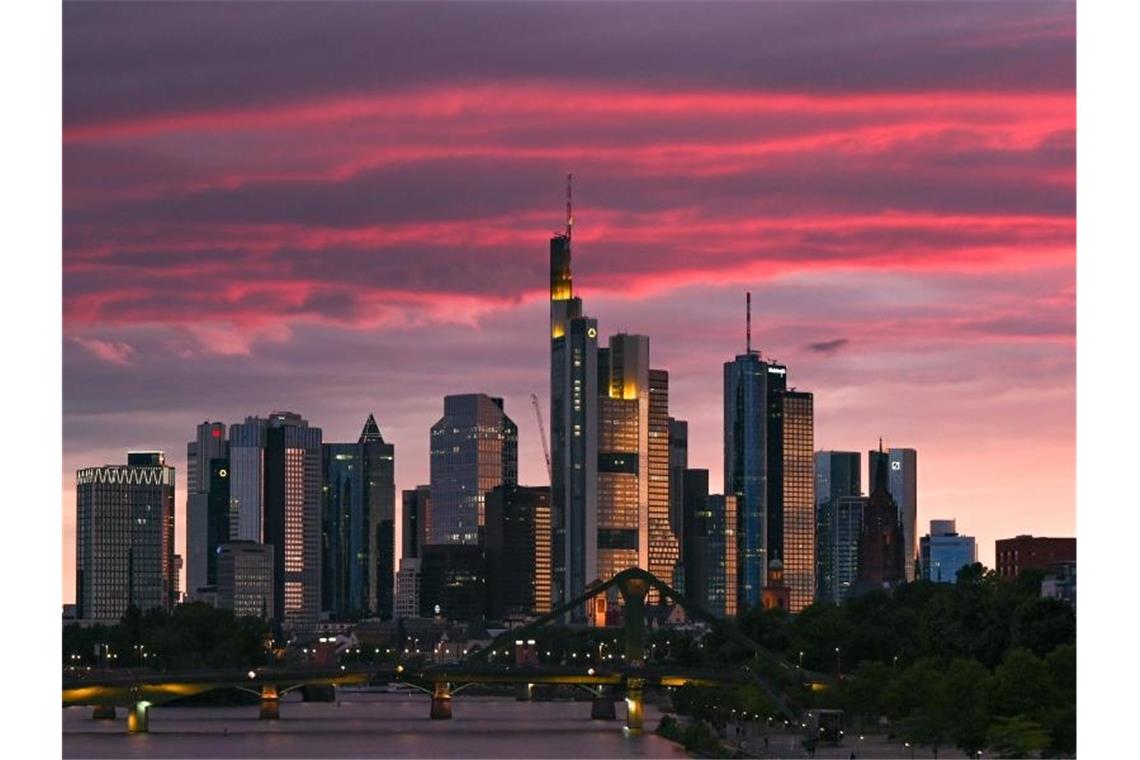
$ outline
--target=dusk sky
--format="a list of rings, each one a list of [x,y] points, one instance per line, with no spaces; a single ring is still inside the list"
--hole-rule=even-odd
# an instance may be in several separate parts
[[[815,394],[815,448],[864,451],[878,443],[918,449],[920,535],[932,518],[957,518],[959,532],[977,536],[981,561],[993,566],[994,539],[1018,534],[1075,535],[1075,10],[1074,3],[554,4],[74,3],[64,4],[63,596],[74,599],[75,469],[124,461],[127,449],[161,448],[177,468],[177,550],[184,551],[186,444],[201,420],[233,421],[283,408],[301,413],[331,441],[355,440],[369,412],[395,447],[398,490],[428,481],[429,426],[441,416],[444,394],[479,391],[502,397],[520,430],[520,481],[547,483],[530,393],[549,405],[548,240],[564,223],[565,173],[574,172],[574,281],[603,337],[621,330],[650,335],[652,365],[670,370],[670,412],[690,423],[690,466],[709,468],[712,489],[722,487],[722,364],[744,350],[744,291],[753,292],[753,346],[788,365],[791,384]]]

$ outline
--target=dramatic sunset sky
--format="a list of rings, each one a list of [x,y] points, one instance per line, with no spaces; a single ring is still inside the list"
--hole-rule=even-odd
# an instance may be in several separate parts
[[[977,536],[981,561],[992,565],[994,539],[1020,533],[1075,534],[1075,12],[1073,3],[887,3],[876,4],[471,4],[69,3],[64,6],[63,596],[74,598],[74,469],[124,461],[127,449],[159,448],[178,469],[178,550],[183,551],[185,446],[201,420],[232,421],[282,408],[302,413],[332,441],[354,440],[370,411],[396,450],[397,489],[428,481],[428,428],[441,414],[444,394],[479,391],[501,396],[520,429],[520,477],[528,485],[547,481],[530,393],[549,403],[548,238],[563,225],[564,175],[575,174],[574,278],[603,336],[621,330],[651,335],[652,364],[670,370],[672,415],[690,420],[690,466],[709,468],[714,489],[721,488],[722,364],[744,349],[744,291],[753,291],[753,345],[788,365],[791,384],[815,393],[815,448],[865,451],[878,443],[919,450],[919,532],[934,518],[957,518],[959,531]]]

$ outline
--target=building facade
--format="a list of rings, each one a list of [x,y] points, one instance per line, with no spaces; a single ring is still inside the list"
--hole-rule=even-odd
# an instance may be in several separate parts
[[[274,573],[275,591],[273,608],[287,626],[300,629],[312,628],[319,621],[321,602],[321,557],[323,488],[322,465],[322,432],[296,413],[274,411],[269,417],[265,433],[264,466],[264,543],[274,546]]]
[[[885,457],[888,465],[888,490],[898,506],[906,550],[906,579],[911,582],[917,578],[916,563],[919,549],[917,527],[917,453],[915,449],[891,447],[886,452],[876,451],[868,452],[868,475],[874,472],[877,466],[878,457]]]
[[[853,592],[857,593],[877,589],[889,589],[905,581],[905,560],[906,550],[898,507],[888,489],[888,465],[885,457],[879,457],[876,461],[876,469],[873,474],[871,494],[864,506],[859,543],[859,577]]]
[[[217,607],[234,611],[235,618],[249,616],[267,620],[275,618],[274,601],[274,551],[272,546],[250,542],[231,542],[222,544],[217,552],[218,558]]]
[[[116,623],[131,605],[143,612],[153,609],[171,610],[177,597],[174,562],[174,505],[175,469],[166,465],[163,452],[129,452],[127,465],[111,465],[79,469],[76,475],[76,615],[78,619]]]
[[[396,559],[395,533],[396,527],[395,505],[396,493],[394,476],[395,462],[395,446],[384,441],[374,416],[370,414],[365,423],[358,442],[361,449],[364,472],[364,493],[367,513],[368,557],[367,569],[368,609],[385,621],[394,615],[394,602]]]
[[[836,604],[840,603],[855,582],[858,570],[858,545],[864,502],[861,496],[861,457],[858,452],[820,451],[814,454],[816,511],[816,596],[818,600]]]
[[[517,485],[518,445],[518,427],[505,413],[502,399],[476,393],[445,396],[443,417],[432,426],[430,440],[431,462],[431,544],[479,545],[484,524],[486,495],[497,485]]]
[[[779,558],[782,563],[783,581],[788,590],[789,612],[800,612],[814,601],[816,586],[816,522],[814,457],[814,401],[813,394],[794,390],[784,391],[778,398],[781,409],[781,461],[780,472],[782,487],[779,502],[781,549]]]
[[[248,416],[243,423],[230,425],[229,432],[231,522],[230,537],[234,540],[261,542],[265,541],[264,528],[265,495],[265,448],[268,419]]]
[[[648,500],[647,523],[648,545],[648,571],[671,586],[680,560],[680,545],[678,532],[674,530],[672,515],[670,422],[669,413],[669,374],[665,369],[649,369],[648,441],[647,446]],[[648,598],[650,604],[663,603],[656,589],[651,589]]]
[[[553,542],[554,557],[552,603],[557,605],[581,595],[596,575],[598,559],[597,489],[598,461],[598,370],[597,321],[584,314],[582,300],[574,295],[571,271],[571,220],[568,209],[566,232],[553,237],[550,242],[551,386],[550,408]],[[570,615],[575,620],[585,620],[585,609]]]
[[[418,556],[413,558],[405,557],[401,559],[397,576],[397,586],[395,606],[395,615],[397,619],[420,617],[420,607],[421,561]]]
[[[688,467],[688,425],[687,421],[669,417],[669,474],[670,524],[679,546],[678,562],[671,579],[663,579],[681,593],[685,593],[684,549],[684,472]]]
[[[977,562],[976,542],[973,536],[962,536],[957,533],[955,520],[930,520],[930,533],[920,539],[920,566],[922,579],[942,583],[956,583],[958,571]]]
[[[422,546],[430,542],[431,532],[430,485],[419,485],[414,489],[406,489],[402,491],[402,501],[401,528],[402,542],[401,557],[410,559],[418,557]]]
[[[499,485],[487,496],[485,534],[485,554],[488,596],[488,617],[493,620],[523,620],[551,611],[552,547],[550,489],[546,487],[529,487],[513,485]]]
[[[1056,564],[1076,561],[1076,538],[1060,538],[1036,537],[1029,535],[1020,535],[1013,538],[996,540],[995,545],[996,570],[999,576],[1006,578],[1016,578],[1024,569],[1038,569],[1045,570]]]
[[[420,562],[420,617],[441,617],[448,620],[468,622],[480,621],[485,617],[487,599],[485,578],[486,573],[483,549],[479,545],[463,544],[433,544],[422,547]]]
[[[187,589],[191,592],[216,584],[216,550],[219,544],[229,540],[229,480],[224,478],[225,496],[212,491],[213,475],[216,471],[215,462],[228,462],[228,446],[225,423],[205,421],[197,426],[195,439],[187,444],[186,500],[186,570]]]

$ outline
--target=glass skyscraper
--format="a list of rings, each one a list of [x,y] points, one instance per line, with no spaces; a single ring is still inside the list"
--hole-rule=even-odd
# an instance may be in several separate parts
[[[916,561],[919,550],[917,528],[917,453],[915,449],[903,448],[889,448],[886,452],[874,451],[868,452],[868,468],[869,478],[873,477],[879,457],[884,457],[887,464],[887,490],[895,500],[898,506],[905,547],[905,574],[908,581],[916,580]]]
[[[814,488],[815,481],[813,456],[814,438],[813,394],[792,389],[780,394],[781,424],[778,434],[781,441],[781,459],[780,474],[782,485],[779,501],[773,501],[780,518],[780,558],[783,564],[785,584],[789,592],[789,611],[798,612],[811,604],[815,595],[816,522]]]
[[[971,536],[964,536],[957,533],[955,520],[931,520],[930,525],[930,533],[920,539],[920,550],[922,578],[929,581],[943,583],[956,583],[958,570],[977,562],[977,555],[975,538]]]
[[[840,604],[856,581],[858,570],[858,544],[864,501],[861,489],[860,453],[856,452],[820,451],[815,453],[816,537],[816,584],[818,600]]]
[[[230,524],[228,446],[225,423],[205,421],[197,426],[195,439],[187,444],[186,503],[186,566],[187,590],[192,595],[200,589],[215,586],[217,547],[230,539]],[[220,486],[226,493],[221,494],[216,486]]]
[[[432,426],[430,439],[431,511],[431,544],[477,544],[481,542],[486,496],[496,485],[517,485],[518,447],[518,428],[505,413],[502,399],[476,393],[445,396],[443,417]]]

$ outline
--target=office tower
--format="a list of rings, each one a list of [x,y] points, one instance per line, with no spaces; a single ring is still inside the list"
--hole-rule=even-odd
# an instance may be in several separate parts
[[[235,617],[256,617],[267,620],[275,617],[273,605],[274,595],[274,548],[269,545],[245,541],[223,543],[217,550],[217,608],[233,610]]]
[[[370,414],[365,423],[358,442],[361,449],[365,477],[364,484],[367,536],[367,607],[384,619],[390,619],[393,614],[396,561],[395,550],[395,513],[394,444],[385,443],[374,416]]]
[[[550,487],[528,487],[513,485],[499,485],[486,496],[485,552],[488,598],[488,617],[497,621],[518,621],[549,612],[551,608],[551,575],[552,565]]]
[[[1029,535],[1020,535],[1014,538],[1000,539],[995,542],[996,569],[999,576],[1006,578],[1015,578],[1025,569],[1039,569],[1044,570],[1061,563],[1076,563],[1076,538],[1058,538],[1036,537]]]
[[[737,611],[737,594],[736,497],[731,495],[708,494],[708,469],[685,469],[682,476],[683,508],[683,564],[685,575],[686,599],[720,617],[735,616]]]
[[[264,542],[274,547],[274,570],[275,592],[273,608],[288,626],[302,629],[312,627],[318,620],[320,611],[322,514],[322,432],[296,413],[275,411],[269,416],[265,432],[264,467]]]
[[[898,505],[906,549],[906,577],[909,582],[916,579],[916,560],[918,553],[917,514],[917,453],[915,449],[897,448],[889,448],[886,452],[868,451],[868,467],[869,481],[877,466],[878,457],[884,457],[888,465],[888,474],[887,489]]]
[[[470,622],[482,620],[485,614],[486,605],[485,566],[483,550],[478,544],[433,544],[422,547],[420,562],[420,617],[440,616],[448,620]]]
[[[431,427],[430,456],[432,544],[479,544],[484,523],[485,496],[497,485],[517,485],[518,427],[505,413],[502,399],[479,393],[446,396],[444,400],[444,416]]]
[[[660,369],[649,369],[648,444],[647,449],[648,469],[648,565],[641,565],[665,583],[672,584],[680,558],[680,548],[678,533],[674,531],[671,512],[670,467],[671,462],[670,439],[670,419],[668,415],[668,372]],[[651,589],[647,601],[651,604],[663,603],[656,589]]]
[[[817,504],[817,600],[838,605],[845,600],[858,579],[859,563],[859,543],[864,509],[868,498],[858,495],[836,495]]]
[[[682,565],[684,569],[684,593],[688,600],[712,612],[709,596],[708,537],[710,518],[708,507],[709,491],[709,474],[707,469],[686,469],[682,473],[681,482],[683,518],[682,539]]]
[[[618,334],[610,338],[609,347],[598,351],[599,387],[603,393],[598,402],[597,543],[597,568],[593,579],[608,580],[621,571],[631,567],[649,568],[649,519],[649,338],[640,335]]]
[[[859,593],[872,589],[891,588],[905,580],[905,545],[897,505],[887,489],[888,480],[887,473],[888,462],[886,457],[876,457],[876,470],[872,475],[872,492],[864,507],[859,544],[859,576],[854,592]]]
[[[229,431],[231,522],[230,537],[235,540],[261,542],[265,540],[264,527],[265,495],[265,448],[268,420],[256,417],[246,417],[245,422],[231,425]]]
[[[162,452],[129,452],[127,464],[78,469],[76,476],[76,618],[115,624],[131,605],[144,612],[155,608],[171,610],[177,596],[174,574],[174,507],[175,469],[166,465]]]
[[[421,559],[417,556],[411,558],[407,557],[401,558],[397,577],[397,586],[395,606],[395,618],[400,619],[420,616]]]
[[[923,579],[934,582],[947,583],[956,583],[958,570],[977,562],[976,542],[973,536],[962,536],[957,533],[955,520],[930,520],[930,533],[920,539],[920,562]]]
[[[597,321],[583,314],[582,300],[574,296],[571,272],[571,244],[572,222],[568,185],[566,231],[550,240],[551,388],[550,412],[551,438],[553,548],[554,556],[552,602],[556,606],[580,595],[597,576],[598,527],[597,523],[598,419]],[[584,609],[570,615],[576,620],[584,619]]]
[[[226,428],[223,423],[206,421],[197,426],[195,439],[187,444],[186,503],[186,570],[188,591],[194,593],[200,588],[216,585],[216,550],[218,545],[229,539],[228,478],[224,484],[227,492],[224,503],[219,504],[219,494],[211,493],[215,460],[225,461],[228,457],[228,445],[226,439]]]
[[[838,501],[842,499],[859,498],[861,494],[860,457],[859,452],[819,451],[814,454],[816,513],[816,592],[818,600],[837,604],[856,580],[858,556],[858,539],[862,517],[862,501],[855,504],[848,502],[841,507]]]
[[[335,619],[359,618],[371,609],[368,600],[369,531],[365,495],[363,455],[362,447],[355,443],[322,443],[323,488],[321,560],[321,609]]]
[[[671,579],[662,579],[681,593],[685,594],[684,550],[684,472],[688,467],[688,422],[669,417],[669,462],[670,524],[679,546],[679,558]]]
[[[783,571],[783,580],[788,589],[789,611],[798,612],[811,604],[815,594],[815,532],[816,522],[814,489],[815,481],[813,451],[814,447],[813,394],[792,389],[780,394],[779,401],[782,407],[781,452],[782,492],[780,502],[781,559]]]
[[[422,546],[430,542],[431,530],[430,485],[419,485],[414,489],[402,490],[402,558],[418,558]]]

